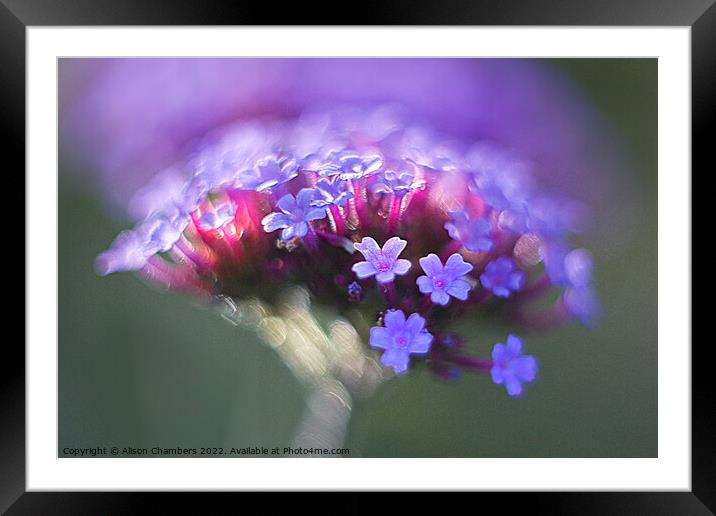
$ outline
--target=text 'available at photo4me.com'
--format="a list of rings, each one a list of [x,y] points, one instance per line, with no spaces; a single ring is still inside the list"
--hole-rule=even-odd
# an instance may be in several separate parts
[[[254,446],[232,447],[164,447],[160,446],[148,447],[118,446],[97,446],[95,447],[66,447],[62,449],[62,456],[67,457],[85,458],[104,457],[228,457],[276,457],[305,456],[350,456],[350,449],[346,448],[293,447],[278,447]]]

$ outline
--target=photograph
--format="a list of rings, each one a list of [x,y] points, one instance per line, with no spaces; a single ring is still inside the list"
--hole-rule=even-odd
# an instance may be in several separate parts
[[[713,398],[705,340],[692,338],[692,172],[710,164],[715,103],[716,0],[593,3],[505,2],[412,3],[401,9],[362,4],[351,19],[335,25],[314,20],[306,6],[265,17],[237,5],[221,11],[211,2],[153,0],[149,2],[0,0],[3,71],[0,98],[9,153],[7,180],[23,177],[25,202],[25,344],[6,346],[0,449],[0,514],[97,514],[156,512],[224,512],[254,493],[337,493],[341,497],[309,506],[346,510],[367,493],[464,493],[474,502],[497,501],[532,514],[707,516],[716,508]]]
[[[58,57],[57,62],[58,151],[57,192],[57,458],[295,458],[658,458],[658,132],[659,62],[657,58],[157,57]]]

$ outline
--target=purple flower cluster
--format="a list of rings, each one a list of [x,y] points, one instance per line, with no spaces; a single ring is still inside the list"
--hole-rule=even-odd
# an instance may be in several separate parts
[[[521,396],[524,384],[535,381],[538,368],[536,358],[522,355],[522,340],[510,334],[505,345],[495,344],[491,358],[480,358],[467,351],[461,338],[448,332],[451,321],[489,307],[491,312],[523,326],[562,322],[567,314],[589,325],[594,322],[599,309],[592,283],[593,260],[587,250],[570,248],[569,238],[581,225],[584,211],[571,201],[539,191],[532,182],[527,161],[479,143],[462,147],[391,117],[380,117],[369,111],[346,109],[291,121],[254,121],[231,127],[151,184],[142,194],[145,217],[134,229],[121,233],[109,249],[96,258],[99,274],[135,269],[157,284],[207,297],[219,295],[239,298],[251,295],[274,299],[288,282],[306,284],[318,301],[342,309],[358,310],[375,322],[367,337],[368,345],[382,351],[381,363],[402,375],[420,357],[437,375],[450,379],[462,370],[489,373],[496,384],[504,384],[510,396]],[[558,299],[546,312],[531,302],[544,296]]]

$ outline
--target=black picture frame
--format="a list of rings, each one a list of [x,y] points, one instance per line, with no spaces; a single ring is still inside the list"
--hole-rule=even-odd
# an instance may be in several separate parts
[[[0,117],[7,157],[14,157],[14,170],[25,170],[25,31],[28,26],[59,25],[180,25],[311,24],[382,25],[405,24],[430,25],[625,25],[690,26],[692,39],[692,168],[713,168],[708,135],[713,133],[716,117],[716,5],[713,0],[597,0],[435,1],[365,2],[349,17],[342,15],[326,21],[332,13],[319,6],[307,6],[305,2],[260,8],[256,3],[223,3],[200,0],[0,0],[0,58],[2,74],[0,81]],[[716,411],[707,349],[711,344],[708,340],[692,345],[692,492],[529,493],[510,495],[510,504],[524,504],[532,512],[555,514],[637,514],[692,515],[713,514],[716,509],[716,445]],[[2,371],[0,446],[0,509],[8,514],[123,514],[156,506],[166,510],[167,495],[144,493],[25,492],[25,352],[18,337],[5,338]],[[468,496],[504,498],[505,494],[477,493]],[[180,501],[185,509],[192,508],[185,494]],[[197,502],[205,512],[207,497],[202,496]],[[247,495],[225,494],[222,498]],[[336,8],[347,9],[346,4],[337,4]]]

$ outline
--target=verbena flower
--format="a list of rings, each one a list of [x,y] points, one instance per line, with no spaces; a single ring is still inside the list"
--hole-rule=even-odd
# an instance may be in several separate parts
[[[504,298],[510,297],[513,292],[519,291],[522,287],[524,282],[525,276],[524,272],[517,269],[513,259],[506,257],[501,257],[491,262],[485,267],[485,272],[480,275],[480,281],[483,287],[492,291],[494,295]]]
[[[212,136],[170,174],[152,183],[137,199],[137,209],[146,215],[133,229],[121,233],[109,249],[97,257],[96,269],[101,274],[135,269],[155,284],[206,297],[219,296],[239,299],[253,295],[275,301],[287,284],[301,284],[310,290],[317,300],[352,317],[359,313],[372,329],[362,337],[369,347],[383,350],[382,364],[402,374],[423,356],[431,372],[445,379],[455,379],[464,371],[491,373],[495,383],[504,383],[510,395],[517,396],[536,375],[536,359],[522,355],[518,338],[510,335],[506,346],[496,345],[491,358],[482,358],[470,351],[463,338],[450,331],[455,321],[489,308],[486,313],[523,328],[542,328],[571,318],[591,326],[598,319],[599,309],[592,278],[594,266],[590,252],[572,247],[569,239],[582,226],[574,222],[579,211],[573,201],[540,189],[526,171],[532,170],[523,158],[480,145],[458,145],[393,116],[381,105],[375,111],[349,108],[282,121],[249,121]],[[553,302],[546,308],[531,300]]]
[[[229,202],[227,203],[222,203],[212,211],[208,211],[202,215],[199,221],[199,227],[203,230],[219,229],[234,219],[236,210],[236,207],[233,203]]]
[[[520,338],[514,335],[509,335],[507,339],[507,344],[498,343],[493,347],[492,356],[493,365],[490,370],[491,376],[494,383],[500,385],[504,384],[509,396],[514,397],[520,396],[523,392],[523,384],[533,382],[536,378],[538,370],[538,364],[536,358],[530,355],[523,355],[523,344]]]
[[[275,186],[289,181],[298,175],[298,165],[296,161],[292,159],[280,159],[272,156],[259,161],[253,168],[239,174],[236,181],[237,185],[240,189],[262,191]]]
[[[337,175],[342,180],[360,179],[377,171],[383,166],[384,161],[381,155],[373,152],[359,153],[352,151],[343,151],[332,153],[327,161],[317,169],[320,175],[327,176]]]
[[[330,178],[323,178],[318,181],[315,186],[317,194],[317,198],[312,201],[313,206],[321,207],[333,205],[336,206],[345,206],[348,201],[355,196],[349,189],[347,182],[337,175]]]
[[[347,289],[348,293],[348,297],[349,301],[356,303],[363,300],[363,290],[359,283],[354,281],[349,284]]]
[[[402,172],[398,173],[393,171],[386,171],[381,173],[372,187],[372,192],[385,193],[392,193],[398,196],[403,196],[420,188],[424,187],[426,181],[416,178],[414,173],[408,172]]]
[[[309,227],[308,222],[321,219],[326,216],[325,208],[311,206],[314,199],[315,194],[313,190],[309,189],[302,189],[295,198],[292,194],[287,194],[280,199],[276,204],[280,211],[272,213],[263,218],[262,223],[265,232],[270,233],[282,228],[281,237],[284,240],[289,240],[296,237],[304,237],[308,233]]]
[[[430,349],[434,337],[424,329],[425,319],[415,312],[406,319],[402,310],[393,310],[386,313],[383,318],[384,327],[377,326],[370,329],[370,347],[385,350],[380,360],[383,365],[393,368],[396,373],[404,373],[407,369],[411,354],[426,354]]]
[[[429,294],[432,302],[443,306],[448,304],[451,296],[460,300],[465,301],[471,288],[470,283],[462,278],[473,270],[473,265],[465,262],[462,256],[456,253],[450,256],[444,266],[436,254],[432,253],[425,257],[420,258],[419,262],[426,275],[418,277],[416,281],[421,293]]]
[[[411,266],[410,260],[397,258],[406,246],[408,242],[397,237],[393,237],[386,241],[381,249],[375,240],[370,237],[364,237],[360,243],[354,243],[355,249],[359,251],[364,257],[365,261],[354,264],[352,269],[360,279],[364,279],[374,275],[379,283],[388,283],[393,281],[396,275],[403,275],[407,273]]]
[[[492,231],[492,227],[489,221],[480,217],[472,217],[463,209],[450,211],[451,220],[444,225],[444,226],[451,238],[462,243],[466,249],[476,252],[483,252],[491,250],[493,246],[493,242],[490,237]]]

